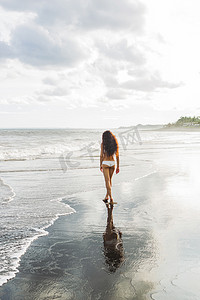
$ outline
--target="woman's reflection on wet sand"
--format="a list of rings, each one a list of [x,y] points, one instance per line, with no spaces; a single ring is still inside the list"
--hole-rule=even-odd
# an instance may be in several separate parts
[[[107,225],[106,230],[103,235],[104,245],[104,249],[105,261],[108,268],[109,272],[113,273],[119,268],[122,263],[124,259],[124,253],[122,239],[122,234],[119,229],[115,228],[114,224],[113,223],[113,205],[106,204],[108,214],[107,221]]]

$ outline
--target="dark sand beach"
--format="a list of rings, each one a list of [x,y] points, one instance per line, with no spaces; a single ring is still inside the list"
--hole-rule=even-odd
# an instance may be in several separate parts
[[[60,189],[65,187],[67,181],[66,191],[62,197],[63,202],[73,208],[77,212],[61,216],[47,229],[48,235],[42,236],[33,241],[21,259],[17,274],[0,288],[0,300],[67,299],[126,299],[143,300],[147,299],[164,300],[199,300],[200,292],[198,283],[200,272],[200,222],[199,217],[200,209],[199,198],[200,200],[198,169],[200,153],[198,145],[194,146],[180,144],[174,147],[145,145],[139,150],[134,152],[134,159],[130,160],[132,153],[130,149],[121,157],[121,172],[113,177],[113,198],[117,203],[111,212],[102,200],[105,195],[104,181],[101,173],[98,169],[98,157],[96,167],[90,169],[70,170],[61,176],[60,171],[50,172],[48,176],[48,190],[57,195]],[[19,184],[21,178],[28,178],[28,173],[19,173],[17,182],[12,186]],[[128,156],[130,165],[124,162]],[[67,193],[70,189],[75,192]]]
[[[119,203],[113,207],[112,217],[115,229],[120,231],[123,235],[118,240],[120,250],[112,251],[109,255],[109,245],[107,251],[104,245],[104,235],[108,223],[108,212],[111,218],[111,212],[101,199],[103,195],[102,190],[83,193],[76,197],[70,197],[66,200],[63,200],[76,210],[76,213],[66,216],[60,217],[52,226],[47,229],[49,235],[41,237],[34,241],[22,258],[17,276],[2,287],[0,294],[2,300],[7,299],[125,299],[123,298],[131,299],[137,295],[142,299],[153,287],[152,282],[145,281],[144,278],[138,278],[140,268],[150,270],[154,263],[155,257],[154,240],[150,228],[141,224],[137,225],[135,218],[142,214],[143,221],[147,222],[149,217],[146,211],[140,211],[141,205],[145,207],[145,202],[149,200],[139,192],[141,189],[141,183],[138,179],[134,185],[126,183],[124,188],[131,189],[123,194],[120,187],[115,187],[115,200]],[[144,182],[149,185],[154,175],[145,178]]]

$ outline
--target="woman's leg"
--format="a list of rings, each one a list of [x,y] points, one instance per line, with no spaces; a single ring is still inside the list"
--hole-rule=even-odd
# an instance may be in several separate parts
[[[111,188],[112,186],[112,178],[115,168],[115,166],[113,166],[109,168],[110,182]]]
[[[112,198],[111,191],[110,178],[109,167],[107,165],[103,165],[103,172],[105,180],[106,187],[107,191],[107,193],[106,197],[109,196],[111,200]]]

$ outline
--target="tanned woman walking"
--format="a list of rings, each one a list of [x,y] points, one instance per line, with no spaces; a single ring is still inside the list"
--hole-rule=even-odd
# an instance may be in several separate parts
[[[115,168],[115,155],[116,157],[117,165],[116,170],[116,174],[119,173],[119,148],[117,139],[111,131],[105,131],[102,136],[101,150],[100,157],[100,169],[103,173],[104,175],[107,192],[105,197],[103,200],[106,204],[108,201],[110,196],[110,203],[113,203],[113,200],[111,192],[112,182],[112,178]]]

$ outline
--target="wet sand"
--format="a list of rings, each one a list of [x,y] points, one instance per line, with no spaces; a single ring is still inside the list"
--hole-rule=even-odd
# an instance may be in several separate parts
[[[142,183],[138,179],[134,185],[131,183],[124,183],[123,187],[117,185],[114,192],[115,200],[119,203],[113,207],[112,213],[102,201],[102,190],[82,193],[77,196],[73,196],[63,200],[77,211],[76,213],[68,216],[61,216],[52,226],[47,229],[49,234],[34,241],[22,258],[19,269],[16,277],[3,286],[0,291],[0,296],[1,300],[10,299],[121,299],[133,299],[133,295],[144,295],[152,289],[152,283],[144,280],[144,278],[139,278],[139,269],[144,268],[150,269],[154,260],[154,241],[150,228],[136,223],[135,218],[149,219],[147,213],[140,210],[147,200],[140,192]],[[110,237],[107,231],[107,238],[108,242],[105,246],[105,234],[109,226],[114,233],[119,235],[116,237]],[[148,182],[153,177],[145,177],[144,182]],[[112,227],[110,221],[113,216]],[[121,190],[126,188],[127,192]]]
[[[113,195],[118,204],[114,205],[113,211],[109,210],[103,202],[104,190],[100,189],[64,197],[63,201],[76,210],[75,214],[59,217],[52,226],[47,229],[49,235],[40,237],[33,242],[21,260],[19,271],[16,277],[0,288],[0,300],[14,299],[16,300],[29,299],[103,299],[108,300],[129,299],[142,300],[146,299],[171,300],[199,299],[200,293],[198,282],[200,270],[200,206],[199,201],[200,197],[198,172],[199,160],[199,153],[188,150],[178,154],[173,150],[151,157],[157,171],[136,180],[129,176],[134,169],[124,168],[118,183],[113,185]]]

